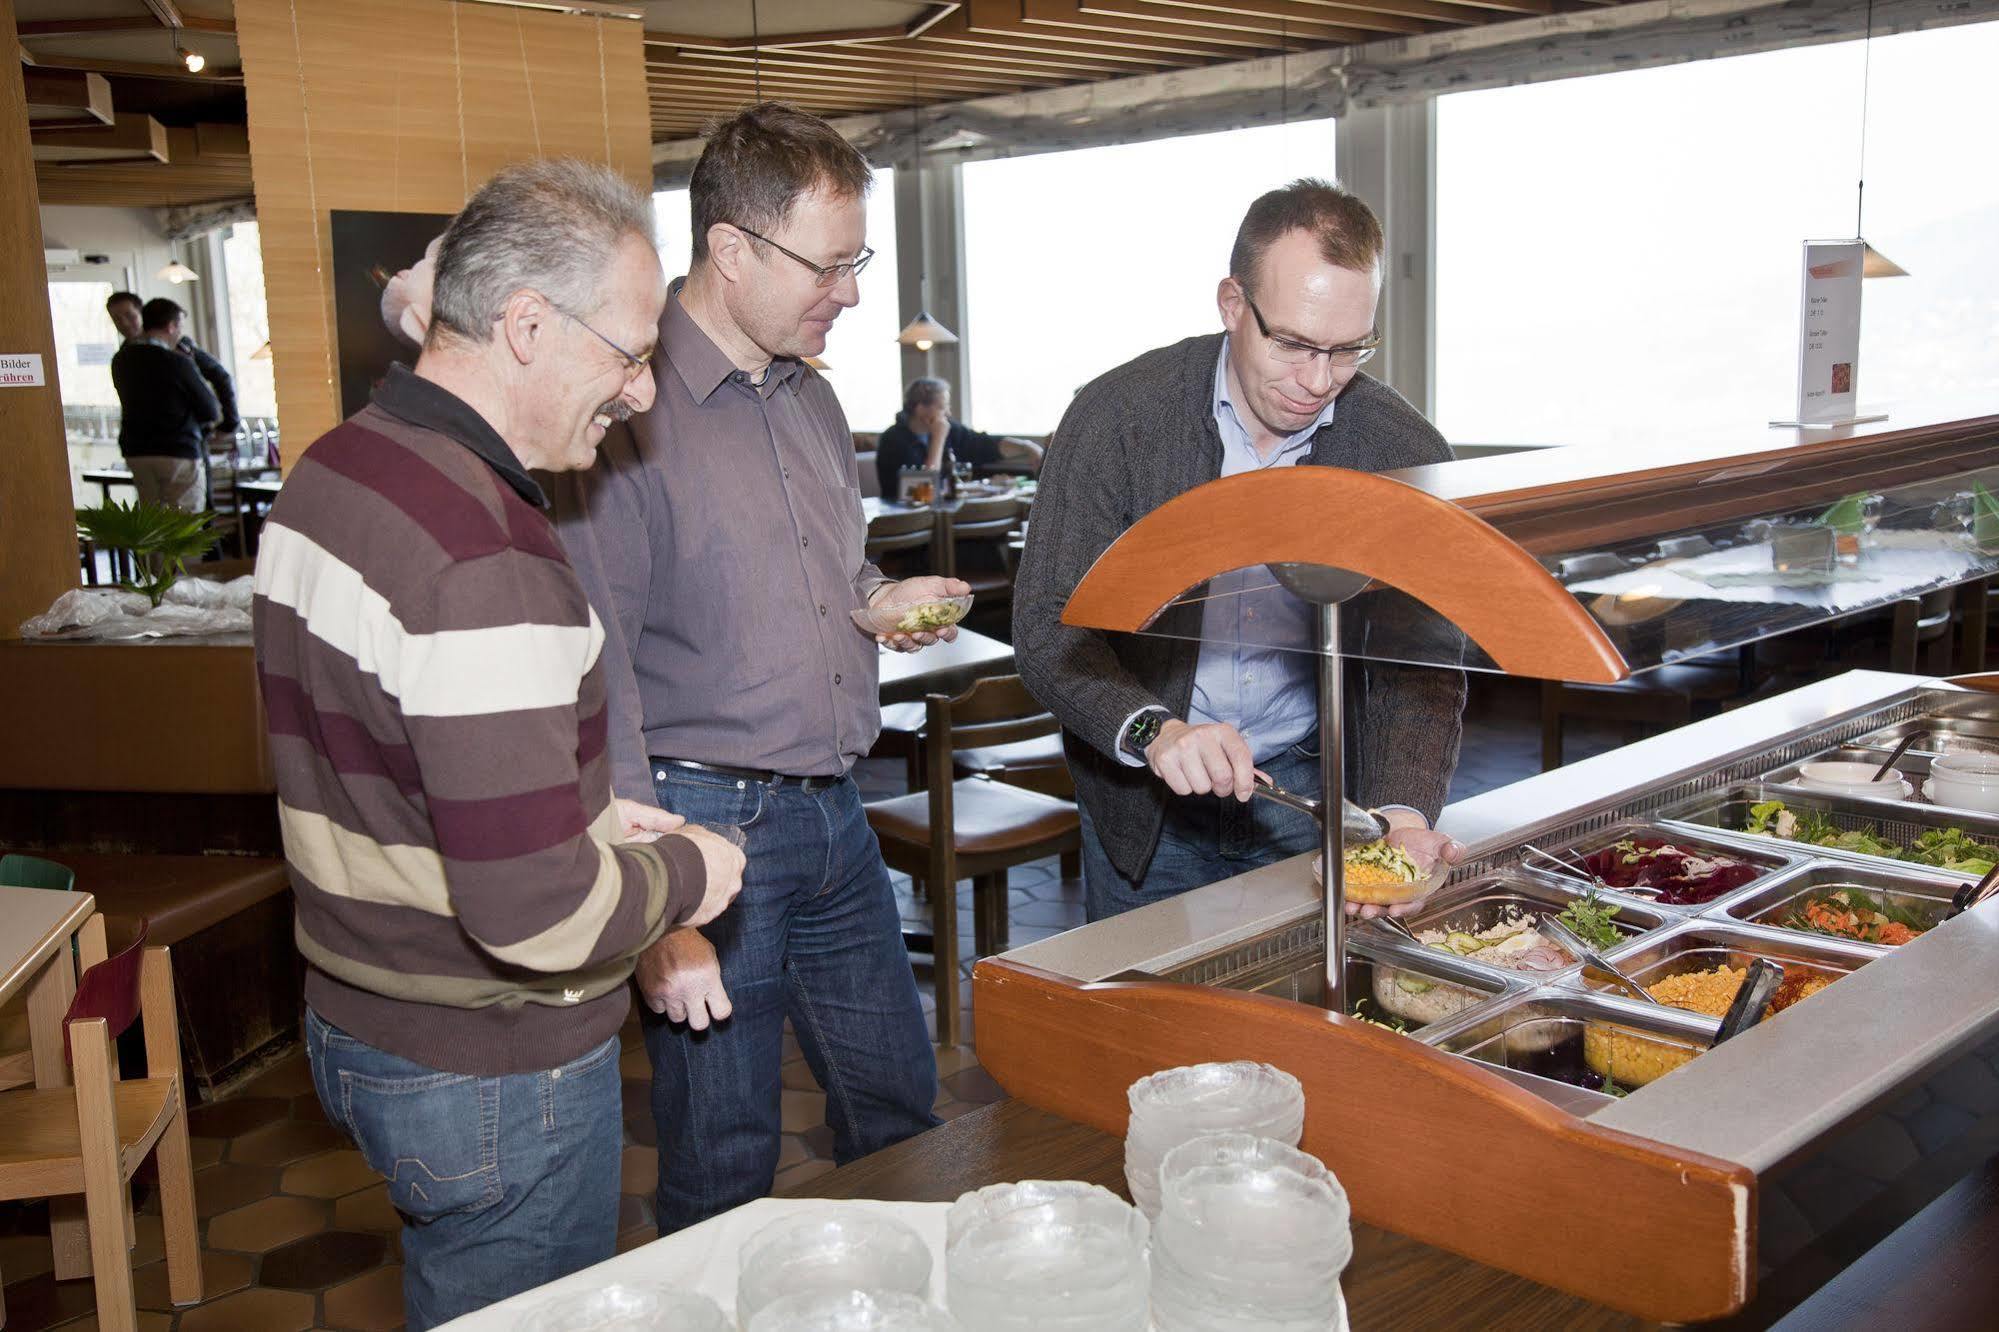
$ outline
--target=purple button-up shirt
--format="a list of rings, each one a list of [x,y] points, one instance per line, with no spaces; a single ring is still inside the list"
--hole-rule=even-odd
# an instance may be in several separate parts
[[[760,385],[752,382],[685,312],[676,282],[665,306],[654,370],[659,395],[651,411],[608,433],[594,468],[558,479],[552,488],[562,535],[586,592],[604,623],[614,788],[619,795],[652,803],[651,758],[685,759],[803,776],[841,774],[872,747],[879,729],[878,646],[849,616],[885,578],[864,556],[866,526],[852,434],[830,384],[796,359],[773,361]]]

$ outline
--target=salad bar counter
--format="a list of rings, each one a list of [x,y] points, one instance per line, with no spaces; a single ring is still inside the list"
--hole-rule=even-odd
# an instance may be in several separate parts
[[[1930,766],[1941,753],[1999,761],[1999,697],[1898,676],[1855,672],[1451,807],[1441,825],[1470,844],[1468,859],[1399,930],[1367,921],[1348,930],[1342,1015],[1322,1007],[1324,944],[1309,856],[982,961],[975,977],[980,1061],[1014,1096],[1115,1133],[1123,1130],[1125,1086],[1154,1069],[1207,1059],[1262,1058],[1298,1076],[1308,1088],[1304,1144],[1346,1183],[1357,1217],[1649,1319],[1688,1322],[1736,1313],[1761,1281],[1818,1284],[1829,1243],[1856,1253],[1927,1203],[1999,1143],[1999,906],[1966,906],[1972,885],[1999,861],[1999,815],[1924,796]],[[1878,767],[1891,757],[1908,779],[1835,795],[1808,780],[1819,760]],[[1751,983],[1772,993],[1745,1030],[1730,1010]]]

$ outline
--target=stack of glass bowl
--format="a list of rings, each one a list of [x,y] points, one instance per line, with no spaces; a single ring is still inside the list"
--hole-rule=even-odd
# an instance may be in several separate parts
[[[1209,1133],[1243,1133],[1295,1146],[1301,1139],[1304,1109],[1303,1089],[1296,1078],[1265,1063],[1239,1061],[1193,1065],[1165,1070],[1133,1083],[1128,1092],[1130,1115],[1125,1146],[1125,1174],[1131,1198],[1148,1219],[1156,1218],[1160,1210],[1159,1167],[1168,1151],[1189,1140]]]
[[[1277,1141],[1237,1133],[1196,1138],[1169,1151],[1161,1165],[1162,1209],[1152,1232],[1150,1251],[1154,1326],[1161,1332],[1323,1332],[1334,1325],[1341,1304],[1339,1278],[1353,1251],[1348,1201],[1343,1189],[1318,1159]]]
[[[959,1332],[960,1325],[946,1312],[913,1295],[884,1291],[851,1290],[838,1292],[822,1291],[784,1296],[767,1304],[746,1322],[747,1332]]]
[[[614,1283],[595,1289],[579,1291],[555,1298],[530,1309],[517,1325],[518,1332],[651,1332],[664,1327],[680,1332],[729,1332],[732,1325],[716,1303],[697,1293],[656,1286]]]
[[[966,1332],[1146,1332],[1148,1324],[1147,1220],[1137,1210],[1102,1187],[1075,1181],[1030,1181],[987,1187],[960,1197],[947,1214],[946,1303]]]
[[[933,1263],[929,1246],[917,1232],[896,1218],[869,1210],[825,1208],[784,1217],[763,1228],[744,1245],[740,1253],[736,1305],[738,1324],[747,1328],[765,1308],[789,1297],[863,1292],[873,1295],[907,1295],[920,1302],[927,1298]]]

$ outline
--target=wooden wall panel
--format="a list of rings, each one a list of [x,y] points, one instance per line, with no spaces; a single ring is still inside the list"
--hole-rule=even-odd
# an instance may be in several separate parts
[[[46,378],[44,387],[0,386],[0,639],[14,638],[21,620],[47,609],[58,594],[80,582],[75,528],[36,187],[21,66],[11,55],[0,70],[0,309],[6,312],[0,352],[40,354]],[[0,51],[12,52],[16,44],[13,0],[0,0]]]
[[[243,62],[279,412],[288,444],[286,462],[338,420],[329,216],[334,209],[454,213],[480,182],[505,165],[542,154],[607,161],[639,186],[650,190],[649,131],[641,30],[636,22],[436,0],[345,0],[339,5],[295,3],[291,0],[236,0],[235,15]]]

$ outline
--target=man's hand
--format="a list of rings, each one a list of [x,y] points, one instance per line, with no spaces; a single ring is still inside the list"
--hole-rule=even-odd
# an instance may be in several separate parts
[[[625,843],[653,842],[662,834],[679,830],[686,821],[683,817],[651,805],[618,797],[615,801],[619,820],[620,831],[619,840]]]
[[[686,824],[676,831],[695,844],[701,855],[704,868],[704,897],[699,906],[678,924],[685,927],[698,926],[712,921],[724,911],[741,891],[745,854],[736,843],[713,830],[698,824]]]
[[[870,598],[870,608],[885,610],[896,607],[912,606],[971,593],[970,585],[961,580],[925,575],[882,584]],[[953,641],[958,634],[955,625],[911,634],[897,633],[876,635],[877,642],[899,652],[913,652],[940,641]]]
[[[1413,810],[1391,809],[1381,813],[1390,825],[1384,841],[1407,851],[1420,869],[1428,874],[1440,863],[1457,864],[1466,852],[1464,846],[1449,835],[1431,829],[1423,815]],[[1368,918],[1380,915],[1403,916],[1414,912],[1424,905],[1426,898],[1418,898],[1413,901],[1387,906],[1346,902],[1347,914]]]
[[[729,1018],[733,1009],[722,983],[717,956],[711,944],[694,928],[682,928],[669,931],[638,956],[635,977],[644,1001],[651,1010],[697,1031]]]
[[[1177,795],[1210,794],[1246,802],[1253,796],[1255,771],[1253,757],[1245,740],[1233,726],[1222,722],[1193,725],[1175,718],[1164,722],[1159,733],[1145,751],[1149,769]]]

